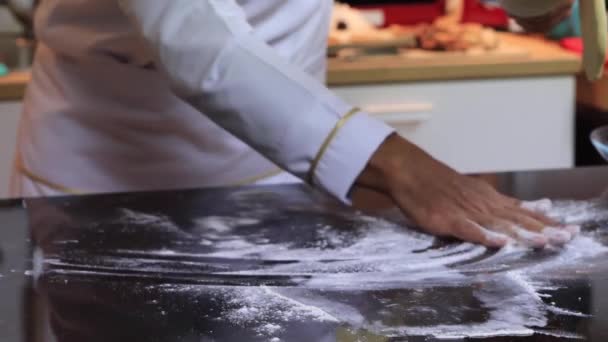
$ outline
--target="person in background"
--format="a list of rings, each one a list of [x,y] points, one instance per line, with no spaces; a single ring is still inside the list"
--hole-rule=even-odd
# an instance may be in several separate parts
[[[568,0],[558,6],[549,14],[535,17],[522,18],[513,16],[513,17],[522,28],[528,32],[549,33],[558,27],[557,26],[569,19],[577,9],[575,6],[576,0]]]
[[[39,44],[24,105],[12,184],[13,196],[47,196],[78,193],[139,191],[226,185],[288,183],[304,181],[348,203],[354,189],[367,189],[388,196],[415,224],[432,234],[457,238],[498,248],[515,239],[536,247],[569,241],[578,228],[564,227],[537,212],[522,208],[519,201],[501,194],[482,181],[459,174],[398,135],[391,128],[338,98],[324,86],[326,44],[332,1],[323,0],[40,0],[34,20]],[[561,13],[552,13],[546,23],[553,23]]]
[[[567,12],[567,16],[554,26],[548,29],[547,36],[552,39],[557,40],[568,37],[580,37],[582,33],[581,34],[580,19],[579,6],[579,2],[580,1],[576,0],[570,3],[572,8]]]

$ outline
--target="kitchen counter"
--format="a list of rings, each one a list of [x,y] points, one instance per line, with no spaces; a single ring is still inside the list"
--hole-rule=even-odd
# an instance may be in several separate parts
[[[0,77],[0,101],[20,100],[23,98],[27,84],[29,81],[31,76],[29,71],[14,71],[9,74],[5,76]]]
[[[605,200],[556,203],[565,220],[584,224],[584,233],[567,247],[535,251],[514,247],[500,251],[449,241],[441,241],[403,228],[400,217],[387,212],[385,220],[355,212],[304,186],[274,186],[19,200],[0,202],[0,340],[8,342],[27,341],[342,341],[432,341],[444,337],[456,342],[472,336],[487,341],[577,341],[583,338],[601,340],[607,333],[608,304],[605,300],[608,289],[608,264],[606,257],[608,210]],[[506,176],[567,177],[559,183],[564,192],[588,190],[587,197],[597,196],[608,184],[606,176],[591,185],[587,173],[608,172],[607,167],[549,172],[520,173]]]
[[[335,59],[330,59],[329,64],[328,83],[332,86],[394,82],[435,81],[471,79],[503,78],[562,75],[573,75],[579,72],[581,68],[581,62],[579,57],[561,48],[556,44],[541,38],[502,33],[500,36],[504,44],[528,51],[528,55],[488,56],[477,56],[441,58],[434,58],[430,61],[419,59],[413,60],[398,56],[380,56],[351,61]]]
[[[576,74],[580,69],[580,61],[578,57],[562,49],[555,44],[538,38],[508,34],[501,34],[502,39],[511,46],[517,46],[529,51],[529,55],[525,56],[462,57],[454,58],[450,57],[439,60],[435,58],[431,61],[417,60],[409,60],[398,57],[370,57],[363,60],[352,62],[330,59],[328,66],[328,84],[332,86],[358,84],[396,82],[485,78],[500,78]],[[17,100],[22,98],[30,75],[28,71],[16,71],[4,77],[0,77],[0,100]]]

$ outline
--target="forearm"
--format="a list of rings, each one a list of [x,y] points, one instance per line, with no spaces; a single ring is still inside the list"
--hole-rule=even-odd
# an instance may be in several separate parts
[[[352,107],[331,93],[324,85],[278,56],[272,48],[254,37],[239,6],[232,0],[217,1],[207,0],[120,0],[126,11],[156,54],[156,59],[179,96],[207,115],[215,122],[290,172],[319,186],[344,200],[351,186],[371,155],[392,130],[385,125],[361,113],[352,116],[329,143],[326,138]],[[327,141],[328,147],[318,159],[319,152]],[[313,162],[317,159],[319,164],[313,169]]]

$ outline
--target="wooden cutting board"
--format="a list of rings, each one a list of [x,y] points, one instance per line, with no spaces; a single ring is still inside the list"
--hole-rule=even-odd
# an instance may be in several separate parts
[[[499,47],[493,50],[464,52],[456,51],[432,51],[417,49],[403,49],[400,54],[400,56],[409,60],[422,60],[431,62],[440,61],[444,61],[448,59],[452,62],[456,62],[460,61],[467,62],[471,62],[477,60],[481,60],[486,61],[490,60],[507,61],[527,60],[531,55],[530,51],[524,47],[509,44],[505,43],[501,43]]]
[[[360,50],[361,55],[366,53],[364,52],[369,52],[371,54],[377,54],[378,51],[405,48],[412,48],[417,45],[417,41],[415,35],[403,35],[401,37],[389,40],[373,42],[355,42],[347,44],[333,44],[328,46],[328,55],[333,56],[337,55],[341,50],[352,49]]]

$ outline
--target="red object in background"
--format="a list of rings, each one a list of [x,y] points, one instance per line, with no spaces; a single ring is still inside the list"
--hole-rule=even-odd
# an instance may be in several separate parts
[[[464,0],[464,8],[462,22],[467,23],[478,23],[487,26],[502,29],[506,29],[508,26],[509,18],[506,12],[502,8],[484,5],[478,0]]]
[[[432,3],[396,4],[362,5],[354,7],[364,10],[381,10],[384,14],[384,26],[397,25],[415,25],[421,23],[431,23],[437,18],[445,14],[445,0],[439,0]],[[463,0],[464,4],[463,22],[472,22],[479,23],[483,25],[498,28],[507,28],[508,24],[508,17],[505,11],[500,8],[496,7],[485,6],[477,0]]]
[[[365,10],[382,10],[384,14],[384,26],[399,25],[415,25],[421,23],[431,23],[438,17],[444,15],[445,11],[445,4],[444,0],[439,0],[434,3],[406,4],[365,5],[357,6],[357,8]]]
[[[582,39],[583,38],[577,37],[573,37],[569,38],[565,38],[561,40],[560,39],[560,44],[563,48],[581,55],[583,54],[584,46]],[[607,55],[605,63],[605,67],[608,66],[608,57]]]

